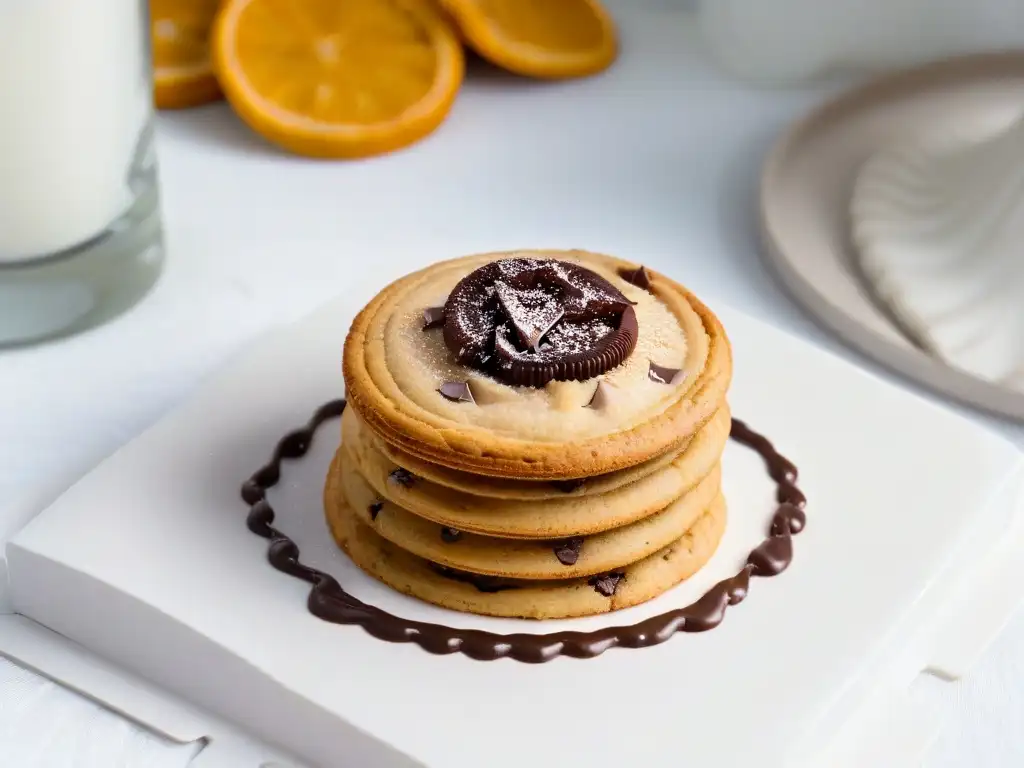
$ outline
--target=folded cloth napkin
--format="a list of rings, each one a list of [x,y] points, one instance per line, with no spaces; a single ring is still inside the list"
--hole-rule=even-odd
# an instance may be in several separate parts
[[[0,658],[0,766],[17,768],[186,768],[202,748],[197,744],[179,744],[169,741],[135,725],[100,706],[44,678],[38,676]]]

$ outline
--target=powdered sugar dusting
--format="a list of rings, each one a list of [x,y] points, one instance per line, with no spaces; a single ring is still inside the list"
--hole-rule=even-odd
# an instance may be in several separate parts
[[[640,332],[636,348],[626,362],[599,377],[618,392],[613,408],[584,407],[594,398],[596,381],[556,381],[543,388],[513,387],[484,372],[459,364],[445,344],[440,331],[424,333],[422,311],[447,295],[464,276],[486,262],[481,260],[440,270],[397,304],[384,332],[383,361],[397,388],[420,407],[451,421],[468,423],[523,439],[564,441],[614,431],[647,414],[661,409],[673,396],[673,388],[649,379],[649,361],[699,371],[699,356],[693,365],[686,363],[689,356],[686,334],[689,330],[660,297],[626,283],[609,270],[597,264],[596,271],[634,301]],[[441,383],[470,380],[477,406],[445,400],[436,392]],[[571,264],[576,261],[571,253],[557,256]],[[595,270],[594,263],[584,260],[579,265]],[[700,347],[698,325],[693,343]]]
[[[532,258],[512,258],[493,262],[473,271],[453,290],[446,305],[446,342],[460,363],[484,370],[495,349],[505,361],[518,360],[529,365],[589,354],[608,336],[617,332],[624,312],[632,303],[610,282],[579,264]]]

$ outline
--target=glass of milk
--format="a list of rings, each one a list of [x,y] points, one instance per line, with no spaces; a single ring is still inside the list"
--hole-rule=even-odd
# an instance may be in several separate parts
[[[129,309],[153,286],[161,270],[163,255],[154,149],[148,0],[0,0],[0,345],[23,344],[89,328]]]

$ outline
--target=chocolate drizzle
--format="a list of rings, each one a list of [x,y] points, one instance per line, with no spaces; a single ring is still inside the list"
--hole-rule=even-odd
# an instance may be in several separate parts
[[[728,606],[740,604],[747,596],[751,576],[767,577],[777,575],[788,567],[792,554],[792,537],[804,529],[806,499],[796,485],[797,468],[775,450],[771,442],[734,418],[730,437],[760,454],[777,486],[778,508],[771,521],[769,538],[752,552],[747,564],[736,575],[717,583],[696,602],[628,626],[611,626],[589,632],[565,631],[543,634],[522,633],[502,634],[472,629],[461,629],[402,618],[363,602],[346,592],[331,575],[302,564],[297,544],[274,526],[275,513],[266,499],[266,490],[279,482],[283,460],[304,457],[320,424],[340,416],[346,403],[338,399],[319,408],[306,426],[285,436],[276,447],[270,460],[242,485],[241,497],[250,507],[247,519],[248,530],[269,541],[267,560],[276,570],[312,584],[307,604],[311,613],[328,622],[361,626],[366,632],[386,642],[415,643],[432,654],[462,653],[477,660],[494,660],[506,657],[529,663],[542,663],[558,657],[593,658],[613,647],[638,648],[664,643],[678,632],[701,632],[717,627],[724,619]],[[444,576],[462,581],[472,575],[435,565]],[[474,576],[473,581],[491,591],[512,588],[497,581],[485,582]]]

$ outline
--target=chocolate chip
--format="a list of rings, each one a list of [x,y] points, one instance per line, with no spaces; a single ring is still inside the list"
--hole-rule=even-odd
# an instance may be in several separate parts
[[[649,362],[649,378],[658,383],[670,385],[676,383],[682,371],[681,369],[666,367]]]
[[[644,290],[649,290],[651,284],[649,275],[643,265],[634,270],[624,269],[618,269],[618,275],[631,284]]]
[[[624,579],[624,573],[611,573],[592,577],[587,583],[594,587],[597,592],[606,597],[610,597],[614,595],[617,589],[618,584]]]
[[[430,567],[442,577],[472,585],[479,591],[483,593],[495,593],[516,588],[519,586],[496,577],[470,573],[431,562]]]
[[[448,527],[442,527],[441,532],[441,539],[446,543],[456,543],[461,539],[462,535],[461,531]]]
[[[582,487],[585,483],[585,479],[558,480],[552,481],[549,484],[558,490],[564,493],[570,493]]]
[[[424,320],[423,330],[426,330],[442,326],[445,321],[444,306],[426,308],[423,312],[423,322]]]
[[[413,474],[406,469],[400,467],[397,468],[389,474],[389,480],[406,488],[410,488],[414,485],[416,478]]]
[[[462,402],[475,403],[469,384],[465,382],[445,382],[437,391],[446,399],[455,402]]]
[[[383,501],[375,501],[368,506],[368,510],[371,517],[371,520],[376,521],[379,514],[383,507]]]
[[[601,410],[607,408],[612,401],[612,393],[614,388],[603,381],[599,381],[591,399],[585,407]]]
[[[571,566],[577,563],[583,543],[583,537],[574,537],[558,544],[554,548],[554,553],[559,562],[567,566]]]

